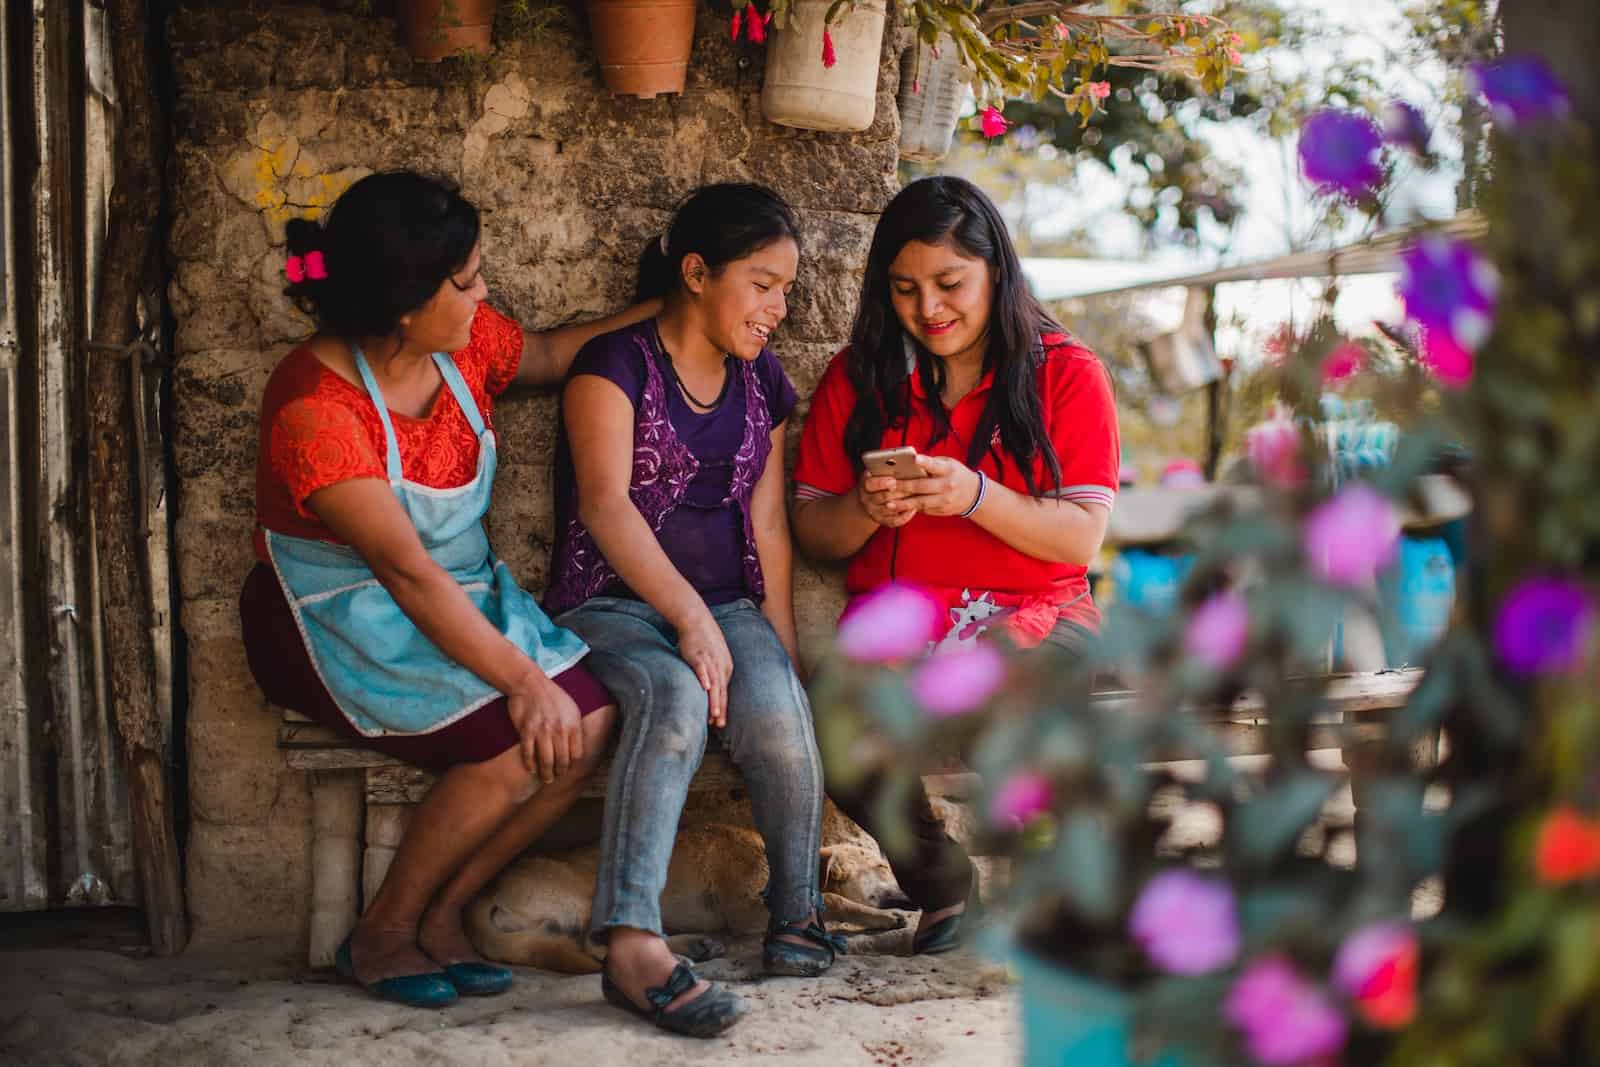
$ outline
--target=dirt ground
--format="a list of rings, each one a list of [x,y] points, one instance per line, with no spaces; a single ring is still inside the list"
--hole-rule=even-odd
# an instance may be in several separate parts
[[[24,948],[0,952],[0,1063],[111,1065],[339,1065],[345,1067],[464,1064],[638,1066],[691,1061],[699,1065],[747,1063],[757,1057],[791,1063],[843,1065],[996,1065],[1016,1062],[1019,1038],[1016,1000],[1003,969],[966,950],[939,958],[860,953],[844,957],[821,979],[766,978],[761,974],[759,939],[734,942],[727,958],[700,965],[705,976],[728,983],[751,1002],[751,1013],[722,1038],[700,1041],[666,1035],[601,1000],[598,976],[568,977],[520,968],[514,990],[498,998],[466,999],[443,1011],[419,1011],[385,1003],[328,973],[307,973],[267,951],[193,950],[174,960],[135,959],[108,946]],[[855,941],[860,950],[906,951],[908,930]]]

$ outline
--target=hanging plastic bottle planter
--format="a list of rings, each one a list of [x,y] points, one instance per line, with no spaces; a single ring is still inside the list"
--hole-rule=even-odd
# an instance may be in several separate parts
[[[902,159],[917,162],[932,162],[944,157],[949,151],[967,91],[956,47],[948,36],[941,34],[932,47],[919,40],[903,61],[897,102],[901,121],[899,152]]]
[[[793,0],[785,26],[774,29],[768,51],[761,101],[763,115],[773,123],[798,128],[834,132],[863,131],[871,125],[875,114],[878,75],[886,10],[885,0],[860,0],[832,25],[824,23],[830,0]]]

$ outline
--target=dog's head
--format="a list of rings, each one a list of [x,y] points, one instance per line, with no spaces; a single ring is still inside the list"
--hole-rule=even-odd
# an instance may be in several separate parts
[[[880,852],[859,845],[837,844],[823,847],[820,851],[820,884],[825,892],[833,893],[858,903],[885,910],[915,910],[915,906],[900,889],[888,864]]]

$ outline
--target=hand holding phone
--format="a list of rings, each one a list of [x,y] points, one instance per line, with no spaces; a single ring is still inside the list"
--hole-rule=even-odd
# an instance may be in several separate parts
[[[917,462],[918,455],[916,449],[910,445],[901,447],[868,451],[862,454],[863,468],[868,475],[883,477],[891,477],[901,480],[917,479],[923,477],[923,472]]]

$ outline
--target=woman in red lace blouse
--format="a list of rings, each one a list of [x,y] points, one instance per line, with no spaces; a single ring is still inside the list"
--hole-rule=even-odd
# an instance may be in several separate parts
[[[461,910],[483,884],[567,810],[600,756],[614,721],[613,699],[581,662],[589,649],[575,634],[554,625],[493,554],[482,526],[498,455],[491,400],[512,384],[558,384],[583,341],[655,312],[649,304],[587,324],[534,334],[487,306],[478,212],[452,187],[407,171],[364,177],[340,198],[323,226],[297,219],[288,226],[287,293],[317,321],[317,332],[278,363],[263,397],[258,454],[256,551],[260,561],[245,581],[240,610],[249,663],[267,698],[441,776],[416,812],[376,898],[337,954],[340,970],[385,998],[419,1006],[443,1006],[462,994],[500,993],[510,984],[511,972],[478,959],[461,927]]]

